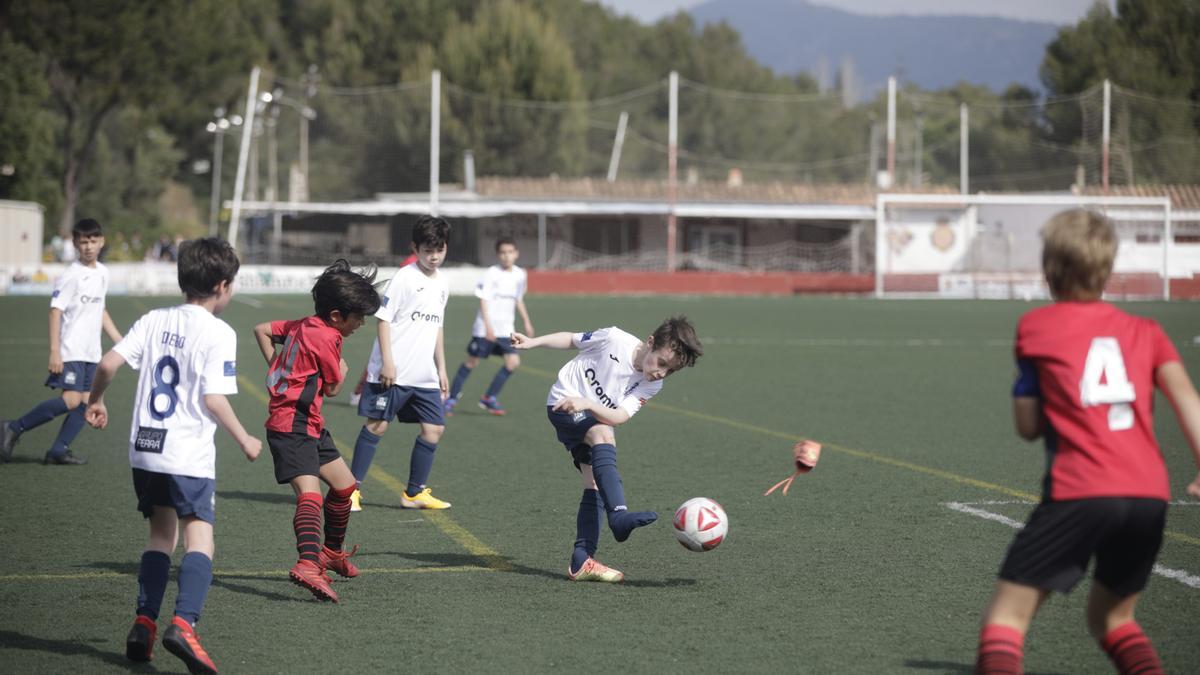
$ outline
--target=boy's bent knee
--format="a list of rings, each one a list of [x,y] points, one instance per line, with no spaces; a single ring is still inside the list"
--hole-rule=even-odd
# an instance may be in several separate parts
[[[597,424],[586,431],[585,439],[588,444],[594,446],[598,444],[615,444],[615,436],[613,428],[607,425]]]
[[[420,437],[425,441],[436,444],[440,441],[440,439],[444,433],[445,427],[441,425],[423,424],[421,426]]]
[[[377,436],[382,435],[386,430],[388,428],[389,422],[383,419],[369,419],[364,425],[369,432]]]

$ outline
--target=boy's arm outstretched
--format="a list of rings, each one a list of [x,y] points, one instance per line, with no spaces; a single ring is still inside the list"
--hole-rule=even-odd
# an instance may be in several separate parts
[[[238,419],[224,394],[204,394],[204,402],[208,409],[222,426],[233,436],[248,460],[253,461],[259,456],[262,444],[261,440],[248,434]]]
[[[1156,372],[1156,383],[1166,396],[1174,409],[1179,424],[1191,448],[1197,467],[1200,468],[1200,398],[1183,365],[1176,360],[1161,365]],[[1187,492],[1193,498],[1200,499],[1200,472],[1197,478],[1188,485]]]
[[[563,332],[553,333],[537,337],[530,337],[520,333],[514,332],[512,335],[512,343],[515,348],[520,349],[530,349],[538,347],[547,347],[557,349],[566,349],[574,347],[573,340],[573,334],[569,332]]]
[[[93,428],[102,429],[107,425],[108,415],[103,399],[104,394],[119,369],[125,362],[124,357],[118,352],[113,349],[106,353],[97,367],[89,397],[88,406],[85,412],[85,419]]]

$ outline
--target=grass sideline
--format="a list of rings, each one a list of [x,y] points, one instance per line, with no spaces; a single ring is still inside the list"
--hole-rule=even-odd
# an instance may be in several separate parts
[[[620,464],[631,506],[659,510],[661,520],[618,546],[605,532],[597,558],[628,574],[621,587],[570,584],[564,574],[573,534],[579,480],[544,417],[545,392],[569,352],[530,352],[500,397],[510,414],[495,419],[472,407],[500,363],[491,358],[476,371],[440,446],[430,485],[455,508],[438,514],[401,510],[393,489],[405,480],[414,426],[394,425],[387,431],[365,490],[366,510],[352,518],[348,542],[360,544],[361,578],[337,582],[341,605],[321,605],[287,582],[286,571],[294,561],[291,489],[274,484],[268,454],[250,465],[219,431],[216,577],[198,632],[223,672],[314,672],[327,669],[498,672],[970,672],[979,615],[1013,529],[945,507],[946,503],[978,504],[1007,519],[1023,520],[1040,488],[1042,451],[1015,438],[1009,417],[1012,330],[1026,303],[803,298],[534,297],[527,300],[539,331],[582,330],[615,324],[646,335],[668,314],[685,313],[695,320],[707,350],[697,367],[668,378],[663,393],[618,434]],[[8,672],[182,672],[181,663],[160,649],[152,666],[129,668],[121,645],[132,615],[137,559],[147,532],[135,508],[126,455],[134,372],[125,369],[108,399],[113,423],[104,433],[85,428],[73,449],[92,463],[85,467],[44,467],[37,463],[59,427],[55,421],[24,436],[11,464],[0,467],[0,661]],[[18,416],[44,397],[46,299],[3,297],[0,330],[0,417]],[[1071,595],[1050,600],[1029,637],[1026,667],[1032,672],[1108,672],[1109,665],[1083,629],[1085,582]],[[1200,589],[1155,575],[1138,613],[1170,671],[1200,662]],[[240,394],[232,399],[243,424],[258,431],[265,418],[262,365],[249,330],[256,321],[303,316],[312,310],[307,296],[257,296],[231,305],[224,317],[239,333]],[[731,517],[731,535],[717,551],[694,555],[673,542],[668,515],[693,495],[713,497]],[[1172,507],[1161,565],[1200,576],[1200,506]],[[1194,305],[1142,302],[1131,310],[1162,321],[1194,377],[1200,377]],[[785,497],[761,493],[789,471],[790,443],[806,436],[826,443],[822,463]],[[1157,429],[1177,497],[1192,474],[1191,460],[1166,403],[1159,400]],[[475,303],[455,296],[448,307],[446,349],[451,375],[463,357]],[[342,397],[327,403],[329,426],[347,454],[361,423]],[[110,298],[109,310],[123,329],[150,307],[172,304],[169,298]],[[362,367],[373,334],[369,326],[348,340],[345,352],[353,370]],[[171,583],[163,610],[168,614],[176,591]]]

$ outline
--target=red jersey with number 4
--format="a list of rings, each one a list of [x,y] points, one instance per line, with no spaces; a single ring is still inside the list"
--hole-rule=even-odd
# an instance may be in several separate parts
[[[320,437],[323,426],[321,411],[324,390],[327,384],[335,384],[341,381],[340,358],[342,334],[316,315],[297,320],[270,322],[272,342],[282,345],[271,364],[267,377],[267,387],[270,394],[269,415],[266,425],[267,430],[281,432],[305,433],[313,437]]]
[[[1132,316],[1105,302],[1060,302],[1025,313],[1017,325],[1016,358],[1035,362],[1043,409],[1048,425],[1044,432],[1049,465],[1043,488],[1043,500],[1056,501],[1100,497],[1139,497],[1169,500],[1169,486],[1165,463],[1154,436],[1152,416],[1155,372],[1164,363],[1179,360],[1179,355],[1159,325],[1153,320]]]

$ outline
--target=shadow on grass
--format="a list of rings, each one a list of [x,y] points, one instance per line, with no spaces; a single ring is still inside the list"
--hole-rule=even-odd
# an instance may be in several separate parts
[[[287,493],[270,493],[235,491],[218,491],[217,496],[224,499],[233,499],[265,503],[294,505],[296,502],[296,498],[293,494]]]
[[[280,602],[290,602],[306,597],[302,596],[287,595],[257,587],[260,584],[269,584],[272,588],[291,583],[287,577],[277,578],[271,577],[230,575],[219,572],[213,579],[212,585],[237,593],[256,596],[268,600]],[[138,562],[120,561],[100,561],[87,563],[86,567],[113,572],[130,576],[136,579],[140,566]],[[169,584],[176,583],[178,571],[177,567],[173,567]],[[235,581],[248,581],[255,582],[254,586],[239,583]]]
[[[936,671],[944,673],[974,673],[974,663],[962,663],[950,661],[920,660],[910,659],[903,662],[906,668]],[[1026,671],[1026,675],[1061,675],[1056,673],[1039,673],[1031,671]]]
[[[374,553],[359,553],[358,557],[387,556],[399,557],[418,562],[431,567],[444,567],[477,566],[491,568],[498,572],[537,577],[559,581],[567,581],[565,566],[560,570],[550,570],[518,564],[504,556],[480,556],[457,553],[445,553],[427,554],[386,551]],[[642,588],[664,588],[690,586],[697,584],[694,579],[671,578],[658,580],[642,579],[624,581],[623,585]]]
[[[13,465],[24,464],[32,465],[33,464],[39,465],[43,464],[43,457],[23,456],[13,454],[8,463]]]
[[[7,630],[0,630],[0,644],[6,649],[16,649],[45,652],[51,654],[73,656],[84,656],[96,659],[111,665],[124,668],[136,672],[142,671],[147,672],[154,671],[148,664],[139,664],[128,661],[122,653],[109,652],[83,642],[41,638]],[[103,640],[92,640],[99,643],[108,644]]]

